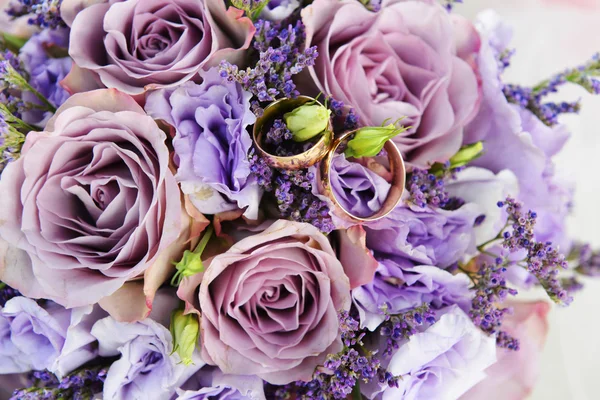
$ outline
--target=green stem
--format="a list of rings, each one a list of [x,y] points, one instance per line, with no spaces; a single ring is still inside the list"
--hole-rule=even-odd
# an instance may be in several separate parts
[[[361,381],[357,380],[352,392],[351,396],[352,400],[362,400],[362,397],[360,389],[360,382]]]
[[[2,290],[7,286],[6,283],[2,282],[0,282],[0,290]]]
[[[214,228],[212,224],[210,224],[207,228],[206,232],[205,233],[196,247],[193,252],[196,254],[201,255],[206,247],[214,232]]]

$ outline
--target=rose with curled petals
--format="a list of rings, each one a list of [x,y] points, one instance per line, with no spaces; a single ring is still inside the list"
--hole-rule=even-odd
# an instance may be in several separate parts
[[[457,152],[461,146],[464,125],[470,121],[477,110],[480,95],[476,75],[470,63],[479,46],[479,38],[473,26],[460,16],[450,14],[436,2],[384,0],[380,12],[369,11],[359,2],[352,0],[317,0],[302,10],[302,18],[307,32],[306,46],[316,46],[319,54],[314,66],[308,67],[302,82],[313,86],[314,93],[324,92],[354,108],[363,126],[379,126],[385,121],[405,117],[403,125],[411,128],[393,138],[409,166],[426,167],[435,161],[444,162]]]
[[[350,307],[350,287],[349,280],[325,236],[317,228],[307,224],[279,220],[264,231],[240,241],[225,253],[215,256],[208,266],[201,283],[199,295],[201,317],[201,338],[203,358],[209,363],[217,365],[224,373],[239,374],[253,373],[272,384],[283,384],[299,380],[310,380],[315,368],[322,363],[327,355],[341,350],[337,312]]]
[[[72,26],[69,52],[77,66],[63,84],[73,93],[89,88],[89,79],[80,79],[85,73],[93,72],[104,86],[118,89],[128,94],[139,95],[150,89],[175,86],[195,77],[200,70],[216,65],[225,58],[231,61],[241,61],[244,51],[248,48],[255,29],[250,19],[242,16],[243,12],[234,8],[226,10],[224,2],[217,0],[174,0],[84,1],[66,1],[60,12]]]
[[[30,259],[18,265],[7,259],[0,270],[0,279],[27,296],[49,298],[66,307],[93,304],[118,290],[128,280],[139,277],[149,270],[155,270],[155,264],[188,227],[184,222],[180,192],[169,166],[169,152],[165,143],[166,135],[132,98],[115,90],[104,89],[71,97],[48,123],[46,132],[29,132],[20,158],[5,169],[0,180],[0,189],[4,195],[0,201],[0,236],[12,246],[26,252]],[[153,295],[144,287],[146,302],[151,304]],[[168,259],[163,263],[171,268]]]

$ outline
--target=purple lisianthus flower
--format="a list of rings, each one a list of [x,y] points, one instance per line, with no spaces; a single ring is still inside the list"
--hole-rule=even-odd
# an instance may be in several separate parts
[[[428,399],[453,400],[458,398],[477,383],[485,378],[485,369],[496,361],[496,352],[495,337],[487,335],[475,326],[466,313],[457,306],[452,306],[447,309],[437,322],[423,332],[414,335],[392,355],[387,370],[395,376],[402,376],[398,388],[387,388],[381,397],[382,400],[400,399],[423,400]]]
[[[506,216],[503,210],[497,206],[497,202],[510,195],[515,196],[519,193],[519,189],[516,177],[510,170],[503,170],[496,174],[486,169],[477,167],[470,167],[457,174],[457,179],[447,183],[445,187],[450,195],[462,199],[466,202],[478,206],[478,215],[474,227],[475,241],[478,246],[496,237],[503,228],[506,222]]]
[[[511,35],[510,29],[492,10],[481,14],[476,25],[482,38],[482,44],[478,59],[478,64],[481,76],[483,96],[480,110],[473,121],[466,127],[464,144],[484,140],[485,151],[482,157],[474,161],[471,165],[483,167],[495,173],[508,169],[516,175],[520,190],[518,199],[523,202],[525,207],[536,211],[539,217],[535,232],[537,239],[541,241],[551,241],[565,252],[569,248],[571,243],[566,233],[565,223],[572,199],[572,191],[571,184],[560,180],[555,173],[552,157],[559,152],[569,137],[569,133],[563,125],[548,127],[529,111],[507,101],[502,89],[503,83],[500,77],[501,67],[497,58],[508,46]]]
[[[445,268],[458,261],[467,254],[475,254],[475,239],[473,228],[475,220],[478,215],[477,206],[470,204],[466,204],[456,210],[422,208],[412,205],[400,205],[385,218],[364,226],[367,233],[366,240],[368,248],[384,255],[404,258],[420,264],[430,265]]]
[[[468,277],[463,274],[454,275],[438,267],[424,265],[420,266],[414,266],[405,260],[382,259],[379,263],[375,276],[372,282],[352,290],[353,299],[359,311],[361,326],[373,331],[384,321],[385,317],[380,307],[385,306],[390,314],[397,314],[427,303],[434,309],[440,309],[457,303],[463,310],[468,311],[470,307],[471,299],[469,288],[471,283]]]
[[[187,367],[182,363],[177,353],[173,353],[173,339],[168,329],[150,318],[136,323],[121,323],[111,317],[107,317],[97,322],[92,329],[92,334],[97,338],[99,345],[99,354],[104,357],[121,356],[110,367],[104,384],[103,399],[163,399],[168,398],[175,393],[176,389],[203,365],[198,357],[191,366]]]
[[[102,312],[97,307],[94,311],[92,306],[76,308],[69,310],[50,301],[43,307],[33,300],[20,295],[8,301],[0,310],[0,373],[4,374],[47,369],[61,377],[96,357],[97,351],[94,345],[95,338],[90,335],[91,326]]]
[[[217,368],[205,366],[185,383],[182,388],[177,390],[178,395],[177,400],[265,400],[264,387],[264,381],[255,375],[236,375],[224,374]]]
[[[270,0],[262,11],[260,16],[264,19],[276,22],[280,21],[290,16],[300,5],[300,0]]]
[[[58,29],[56,30],[45,30],[32,36],[21,49],[19,56],[30,77],[29,81],[30,85],[44,96],[51,103],[56,107],[62,105],[69,96],[68,92],[59,85],[60,81],[64,79],[71,69],[72,61],[71,57],[52,57],[49,53],[56,49],[68,49],[69,29]],[[28,123],[43,126],[51,116],[51,112],[33,109],[23,112],[23,120]],[[38,105],[39,101],[32,92],[23,92],[23,100]]]
[[[385,179],[357,162],[350,162],[342,154],[333,158],[331,169],[331,184],[332,190],[338,201],[347,211],[354,215],[361,217],[367,217],[374,214],[380,210],[387,196],[391,186]]]
[[[386,369],[395,376],[403,376],[398,382],[399,387],[382,387],[369,384],[361,387],[363,393],[368,399],[387,400],[403,399],[408,400],[455,400],[476,384],[485,378],[485,369],[496,361],[496,349],[495,338],[486,334],[473,324],[468,315],[459,306],[455,305],[438,312],[439,319],[427,329],[412,336],[402,344],[392,355]]]
[[[147,98],[146,111],[156,119],[161,119],[173,126],[176,132],[173,144],[179,165],[176,178],[180,182],[183,192],[187,194],[196,208],[202,213],[211,214],[247,207],[245,216],[252,219],[257,219],[261,192],[250,172],[250,164],[246,156],[252,145],[252,140],[246,128],[255,122],[255,116],[250,110],[250,93],[243,90],[239,84],[234,82],[225,82],[220,76],[217,68],[213,68],[201,74],[203,80],[202,84],[189,82],[174,90],[162,90],[151,93]]]

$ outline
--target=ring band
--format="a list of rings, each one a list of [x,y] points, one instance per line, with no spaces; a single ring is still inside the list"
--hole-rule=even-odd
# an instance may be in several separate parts
[[[319,168],[318,185],[319,192],[329,198],[333,205],[332,211],[339,217],[351,222],[360,223],[371,222],[383,218],[396,208],[401,199],[402,194],[405,186],[406,172],[404,162],[400,152],[396,145],[390,139],[385,143],[384,148],[388,155],[388,159],[392,176],[391,186],[387,196],[380,210],[372,215],[363,217],[355,215],[351,213],[343,207],[337,199],[332,189],[331,182],[331,167],[333,159],[340,144],[357,131],[356,130],[347,132],[334,140],[333,145],[330,151],[322,161]]]
[[[264,129],[270,123],[276,119],[308,102],[315,102],[320,105],[323,105],[316,100],[307,96],[299,96],[295,98],[282,98],[270,104],[265,108],[262,116],[258,118],[254,125],[253,134],[254,144],[258,152],[268,164],[272,167],[289,170],[305,169],[315,164],[324,158],[331,149],[333,138],[333,127],[330,120],[327,129],[323,131],[320,138],[311,148],[304,152],[293,156],[278,156],[265,151],[262,145],[262,141],[264,133]]]

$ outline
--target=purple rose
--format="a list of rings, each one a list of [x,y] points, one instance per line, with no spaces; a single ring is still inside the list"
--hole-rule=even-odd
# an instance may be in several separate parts
[[[356,162],[350,162],[344,156],[340,155],[333,158],[331,169],[331,184],[332,190],[338,201],[347,211],[354,215],[361,217],[367,217],[372,215],[379,211],[386,199],[391,186],[385,179],[373,171]]]
[[[46,306],[42,307],[33,300],[25,297],[19,296],[8,301],[4,307],[0,307],[0,374],[22,372],[47,369],[61,377],[98,356],[94,337],[90,335],[91,326],[102,314],[101,310],[89,306],[76,308],[69,310],[49,301]]]
[[[440,309],[457,303],[465,312],[471,308],[470,278],[463,274],[454,275],[438,267],[424,265],[420,266],[415,266],[401,259],[397,261],[390,259],[385,259],[380,262],[373,281],[352,291],[352,295],[359,312],[361,325],[373,331],[384,321],[385,316],[381,311],[380,307],[386,305],[390,314],[398,314],[426,303],[430,304],[433,309]]]
[[[474,121],[466,127],[465,143],[484,140],[485,154],[479,159],[474,161],[473,165],[483,167],[497,173],[507,168],[516,175],[520,188],[518,199],[523,202],[525,207],[537,211],[539,218],[535,233],[539,241],[551,241],[565,252],[570,246],[570,241],[566,234],[565,224],[572,198],[571,184],[562,181],[555,175],[552,157],[558,153],[570,135],[564,126],[548,127],[529,111],[508,102],[503,94],[498,61],[498,55],[507,48],[510,37],[510,31],[494,12],[486,12],[479,17],[478,25],[482,38],[482,44],[478,62],[483,88],[482,106]]]
[[[340,350],[338,311],[350,308],[350,286],[349,281],[328,240],[319,230],[311,225],[279,220],[262,232],[241,240],[226,252],[213,258],[202,277],[191,277],[201,282],[199,300],[201,315],[201,339],[204,359],[210,364],[216,365],[226,374],[255,374],[273,384],[285,384],[299,379],[310,380],[316,366],[323,362],[327,354]],[[185,281],[178,294],[188,300],[195,292],[193,283]]]
[[[72,61],[70,57],[63,57],[57,58],[50,55],[52,51],[68,48],[68,41],[69,31],[64,29],[51,30],[47,29],[32,36],[20,50],[19,56],[30,76],[29,83],[56,107],[60,106],[69,98],[69,93],[59,85],[71,69]],[[32,109],[23,112],[23,120],[31,124],[44,126],[53,113]],[[33,93],[26,91],[23,95],[23,100],[35,104],[40,103]]]
[[[441,400],[455,400],[480,381],[485,378],[485,369],[496,361],[496,350],[495,337],[487,335],[474,325],[466,313],[457,306],[452,306],[447,309],[437,322],[423,332],[414,335],[392,355],[387,370],[396,376],[401,376],[398,388],[387,388],[379,398],[383,400],[401,399],[420,400],[432,399]]]
[[[244,50],[248,48],[255,29],[250,19],[242,16],[243,12],[233,7],[226,11],[224,2],[217,0],[200,0],[191,2],[187,0],[142,0],[114,1],[88,2],[97,4],[83,4],[79,1],[69,1],[63,13],[70,15],[76,14],[71,27],[71,38],[69,52],[78,67],[96,73],[103,85],[134,95],[141,94],[150,89],[175,86],[195,77],[201,69],[216,65],[224,58],[232,60],[241,59]],[[78,91],[76,87],[71,87],[71,91]],[[82,9],[78,14],[74,9]],[[74,70],[75,75],[82,71]]]
[[[380,12],[370,12],[361,3],[351,0],[316,0],[301,12],[307,33],[307,46],[317,46],[319,57],[304,78],[314,82],[315,92],[321,91],[355,108],[362,125],[380,125],[388,119],[406,118],[402,123],[412,128],[393,139],[409,165],[426,167],[435,161],[447,161],[461,146],[464,126],[476,112],[479,96],[476,75],[467,61],[477,50],[479,44],[476,30],[463,18],[449,13],[438,4],[416,1],[386,1]]]
[[[250,110],[250,93],[243,90],[239,84],[226,82],[220,76],[217,68],[201,73],[203,81],[200,85],[189,82],[174,90],[161,90],[149,94],[145,108],[152,117],[163,120],[174,127],[176,132],[173,143],[179,166],[176,177],[184,193],[188,194],[195,207],[204,214],[214,214],[248,207],[244,216],[257,220],[261,193],[260,189],[250,173],[250,166],[247,155],[252,145],[252,140],[246,128],[255,122],[255,116]]]
[[[106,357],[121,356],[109,368],[104,384],[103,399],[167,399],[174,394],[176,389],[204,364],[197,358],[192,366],[186,367],[181,361],[177,353],[173,351],[173,339],[169,330],[162,325],[149,318],[143,321],[132,323],[119,323],[110,316],[97,322],[92,329],[92,334],[98,339],[100,356]]]
[[[31,259],[18,265],[8,260],[0,272],[0,279],[27,296],[49,298],[67,307],[92,304],[115,292],[129,279],[160,270],[159,264],[168,270],[159,274],[163,282],[172,268],[171,259],[160,258],[162,250],[169,250],[189,228],[189,222],[184,219],[179,190],[173,174],[169,171],[169,152],[165,142],[166,135],[132,98],[113,89],[96,91],[73,96],[59,109],[55,117],[49,121],[45,132],[32,132],[28,135],[20,158],[5,169],[0,180],[0,189],[4,194],[0,203],[0,235],[12,246],[25,251]],[[152,304],[153,293],[161,283],[149,280],[141,301]]]
[[[411,205],[398,207],[385,218],[364,226],[367,233],[367,247],[372,250],[383,255],[401,257],[416,263],[430,265],[445,268],[458,261],[466,254],[475,254],[475,238],[473,230],[475,219],[478,215],[478,206],[471,204],[466,204],[456,210],[449,211],[441,209],[421,208]]]

